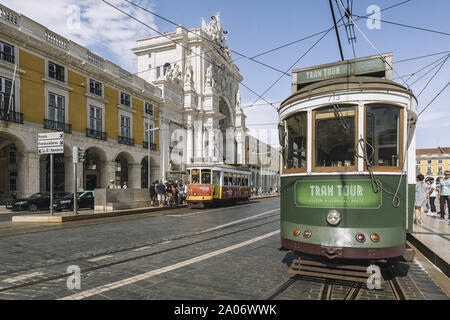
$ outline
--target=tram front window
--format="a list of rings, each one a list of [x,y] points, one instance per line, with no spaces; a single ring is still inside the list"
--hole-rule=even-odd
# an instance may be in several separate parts
[[[211,184],[211,170],[207,170],[203,169],[201,173],[201,183],[204,184]]]
[[[284,161],[285,169],[289,169],[306,168],[306,136],[307,112],[302,112],[291,117],[286,120],[287,132],[287,142],[284,154]]]
[[[373,157],[370,159],[373,166],[400,166],[400,109],[395,107],[383,106],[368,106],[366,109],[366,143],[368,144],[366,147],[369,158],[373,151]]]
[[[321,109],[315,112],[314,120],[315,122],[315,139],[314,143],[315,147],[315,167],[351,167],[355,166],[355,107],[334,106]]]
[[[200,170],[198,169],[192,169],[191,172],[191,183],[194,184],[199,184],[200,180]]]

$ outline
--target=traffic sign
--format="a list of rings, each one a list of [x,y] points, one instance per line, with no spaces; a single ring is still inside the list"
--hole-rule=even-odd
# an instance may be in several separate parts
[[[38,154],[57,154],[64,153],[64,146],[58,146],[56,147],[43,147],[38,149]]]
[[[52,132],[48,133],[39,133],[38,136],[38,140],[47,140],[60,139],[64,139],[64,132]]]

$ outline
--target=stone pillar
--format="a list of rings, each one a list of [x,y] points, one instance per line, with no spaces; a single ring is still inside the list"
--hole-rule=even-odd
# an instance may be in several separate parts
[[[128,188],[133,189],[141,189],[141,171],[142,165],[138,163],[128,163]]]
[[[40,168],[40,158],[37,153],[29,152],[17,152],[16,158],[18,166],[17,175],[18,173],[17,182],[17,198],[27,197],[31,195],[40,191],[40,174],[41,170],[45,171],[45,161],[43,162],[44,166],[43,168]]]
[[[203,136],[203,124],[202,120],[197,120],[195,121],[194,122],[194,133],[195,137],[194,146],[194,162],[201,162],[202,160]]]
[[[115,182],[115,174],[116,162],[114,161],[101,161],[103,162],[99,162],[101,167],[100,188],[106,188],[109,184],[110,180],[114,180]]]
[[[236,129],[236,133],[237,151],[237,164],[242,165],[246,164],[245,163],[245,132],[243,128],[238,128],[240,129]]]
[[[193,127],[192,125],[188,125],[187,130],[187,158],[186,163],[188,164],[192,163],[192,159],[194,156],[194,144]]]
[[[166,178],[166,174],[168,170],[169,160],[170,135],[170,131],[169,122],[165,119],[160,118],[160,128],[159,132],[160,142],[160,168],[161,178],[165,179]]]

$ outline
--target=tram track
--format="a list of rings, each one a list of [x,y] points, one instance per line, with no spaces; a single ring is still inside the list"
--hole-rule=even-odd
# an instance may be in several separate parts
[[[105,263],[80,270],[80,273],[83,274],[94,271],[99,270],[153,256],[199,244],[218,239],[235,234],[248,231],[257,228],[279,221],[279,216],[277,218],[241,229],[214,236],[180,245],[160,250],[145,254],[141,254],[107,263]],[[29,281],[15,285],[8,286],[0,289],[0,293],[31,286],[66,278],[72,275],[71,273],[57,273],[57,274],[43,278]],[[250,223],[273,218],[274,214],[269,216],[259,218],[233,225],[227,225],[220,229],[209,229],[195,233],[172,238],[171,241],[181,240],[213,232],[244,225]],[[143,248],[151,246],[152,244],[145,244],[140,246],[112,251],[107,252],[106,254],[122,253],[127,252],[139,252],[135,249]],[[73,263],[86,260],[86,258],[79,258],[40,267],[51,268],[60,265]],[[154,244],[153,245],[162,243],[168,240],[163,240]],[[33,270],[27,268],[21,271],[26,271]],[[96,256],[101,256],[106,253],[103,253]],[[15,271],[10,273],[16,273],[19,271]],[[278,208],[273,211],[279,210]]]
[[[361,297],[366,290],[377,290],[375,289],[367,289],[364,284],[360,282],[354,281],[337,280],[314,277],[300,275],[296,274],[283,282],[263,297],[262,300],[273,300],[278,297],[296,282],[314,283],[318,284],[322,283],[318,297],[318,300],[360,300]],[[387,275],[384,279],[386,283],[392,292],[395,300],[408,300],[408,296],[392,271],[389,264],[383,268]],[[335,290],[339,286],[347,289],[345,294],[339,293],[334,294]],[[339,288],[341,292],[343,288]]]

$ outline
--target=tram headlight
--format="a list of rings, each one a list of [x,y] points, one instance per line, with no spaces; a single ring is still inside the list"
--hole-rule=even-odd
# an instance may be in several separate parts
[[[327,214],[326,219],[329,224],[335,226],[339,224],[341,220],[341,215],[339,211],[335,210],[330,210]]]

